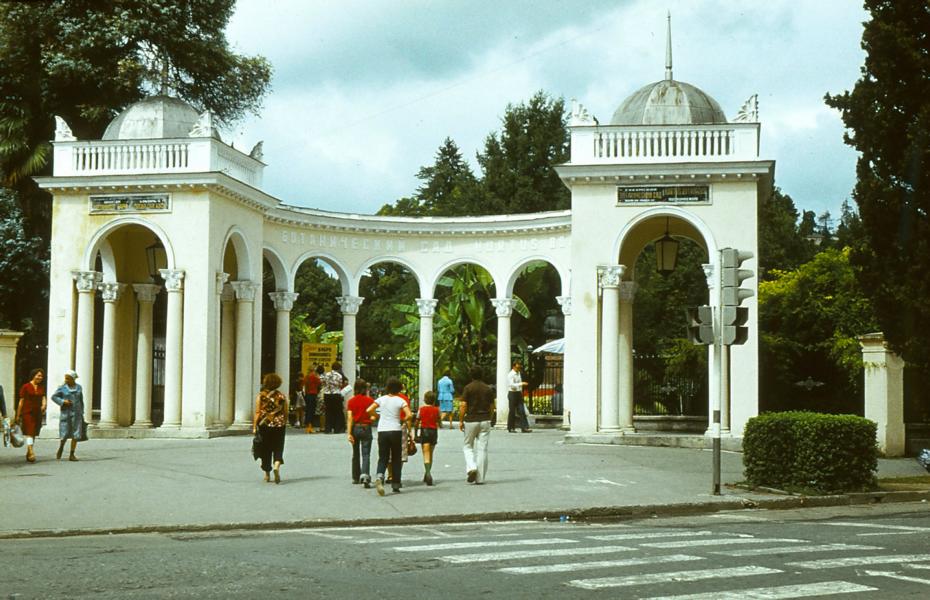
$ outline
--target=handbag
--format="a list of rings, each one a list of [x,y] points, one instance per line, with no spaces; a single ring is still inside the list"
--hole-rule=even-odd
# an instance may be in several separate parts
[[[413,438],[408,437],[407,444],[407,455],[410,456],[417,454],[417,447],[415,442]]]
[[[263,445],[263,439],[261,433],[261,431],[257,429],[253,437],[252,444],[252,452],[253,460],[258,460],[260,457]]]
[[[22,447],[25,443],[25,437],[23,434],[21,427],[19,423],[16,423],[10,431],[10,442],[13,447],[18,448]]]

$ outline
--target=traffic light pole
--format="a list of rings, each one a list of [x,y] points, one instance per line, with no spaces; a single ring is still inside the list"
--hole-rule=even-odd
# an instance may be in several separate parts
[[[712,422],[711,429],[713,454],[712,459],[713,463],[712,490],[712,495],[720,495],[721,487],[721,411],[723,390],[726,383],[725,377],[728,370],[725,366],[725,357],[723,353],[725,347],[721,342],[720,327],[721,304],[718,296],[718,304],[715,311],[715,339],[714,344],[716,371],[719,376],[717,393],[714,398],[712,414]]]

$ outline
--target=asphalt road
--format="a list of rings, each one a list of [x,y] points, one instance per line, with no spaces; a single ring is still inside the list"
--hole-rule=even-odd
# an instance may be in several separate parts
[[[510,522],[201,533],[91,536],[3,541],[3,557],[8,568],[0,595],[9,598],[417,598],[626,598],[761,599],[819,597],[850,598],[930,598],[930,507],[924,503],[788,511],[741,511],[711,515],[610,523]]]

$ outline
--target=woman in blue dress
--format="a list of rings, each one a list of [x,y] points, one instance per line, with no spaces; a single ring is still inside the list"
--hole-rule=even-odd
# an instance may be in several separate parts
[[[453,408],[454,384],[451,378],[449,370],[446,370],[437,384],[437,394],[439,402],[439,409],[441,414],[439,423],[440,427],[442,421],[448,418],[450,431],[452,428]]]
[[[74,370],[67,370],[64,375],[64,382],[54,393],[50,398],[61,407],[59,427],[60,444],[55,457],[60,460],[62,456],[66,440],[71,440],[69,461],[78,461],[75,453],[78,441],[85,439],[85,424],[83,416],[84,410],[82,387],[75,382],[78,376]]]

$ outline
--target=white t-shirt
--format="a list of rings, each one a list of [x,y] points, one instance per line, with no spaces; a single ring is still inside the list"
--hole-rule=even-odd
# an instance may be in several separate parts
[[[511,370],[508,375],[508,387],[509,391],[522,391],[522,378],[520,373],[515,370]]]
[[[385,395],[376,399],[375,402],[379,407],[375,410],[380,416],[377,425],[378,431],[401,431],[403,419],[402,415],[403,409],[407,404],[405,400],[399,396],[389,395]]]

